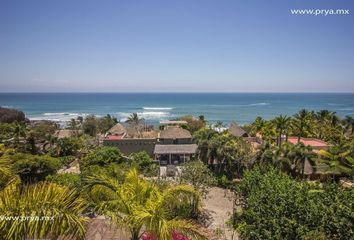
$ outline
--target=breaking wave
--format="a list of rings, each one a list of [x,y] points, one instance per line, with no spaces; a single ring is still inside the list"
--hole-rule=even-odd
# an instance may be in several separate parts
[[[49,113],[44,113],[40,115],[37,115],[29,116],[30,121],[31,120],[46,120],[58,122],[64,122],[69,121],[73,118],[75,118],[79,116],[83,116],[84,117],[88,115],[87,113],[76,113],[64,112],[60,112],[54,113],[56,112],[51,112]]]
[[[170,107],[143,107],[144,110],[171,110],[174,108]]]
[[[45,113],[42,115],[47,116],[79,116],[83,114],[76,113],[62,112],[60,113]]]
[[[344,108],[336,109],[339,111],[353,111],[354,109],[354,108],[348,107],[349,108]]]
[[[155,120],[166,119],[166,118],[171,116],[170,112],[162,111],[145,111],[141,112],[137,112],[138,116],[148,120]],[[120,112],[116,113],[118,117],[121,121],[126,121],[128,117],[133,113],[131,112]]]
[[[328,103],[329,106],[343,106],[346,104],[334,103]]]
[[[249,104],[249,106],[263,106],[270,105],[270,103],[262,102],[261,103],[257,103]]]

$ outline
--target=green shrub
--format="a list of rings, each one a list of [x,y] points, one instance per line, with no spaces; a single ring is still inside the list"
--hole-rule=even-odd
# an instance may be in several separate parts
[[[81,166],[83,169],[89,166],[97,165],[100,166],[104,166],[108,165],[112,163],[122,163],[123,161],[122,155],[118,148],[114,147],[99,147],[94,150],[94,151],[90,153],[85,157],[81,163]]]
[[[79,175],[78,174],[66,173],[59,173],[61,174],[50,175],[46,177],[46,180],[52,182],[56,183],[60,185],[66,186],[70,188],[79,188],[81,185],[81,179]]]
[[[243,204],[242,212],[234,216],[238,231],[243,239],[302,239],[309,236],[309,232],[316,233],[320,236],[324,234],[329,239],[354,239],[352,215],[354,203],[354,190],[343,188],[337,185],[328,185],[323,188],[312,189],[306,182],[297,181],[278,170],[272,169],[266,172],[262,172],[259,168],[251,171],[247,171],[244,178],[237,187],[237,196]]]
[[[193,185],[201,194],[205,196],[208,192],[210,187],[214,185],[215,185],[216,181],[214,176],[207,166],[207,165],[202,162],[198,160],[194,161],[190,161],[184,164],[180,175],[180,179],[181,183],[185,183]]]
[[[12,164],[12,169],[14,173],[18,174],[23,182],[28,183],[32,183],[38,181],[44,180],[46,176],[53,174],[61,167],[61,163],[59,159],[51,157],[47,155],[35,155],[20,153],[15,153],[11,154],[6,154],[2,157],[9,159]]]
[[[159,171],[159,167],[149,155],[145,151],[141,151],[141,152],[131,154],[130,156],[131,162],[130,161],[131,166],[139,170],[139,172],[149,177],[153,176],[157,176]]]

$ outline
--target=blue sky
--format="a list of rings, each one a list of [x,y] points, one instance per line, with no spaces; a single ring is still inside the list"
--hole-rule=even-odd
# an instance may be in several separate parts
[[[110,1],[38,0],[32,1],[0,0],[0,92],[17,91],[26,91],[83,92],[87,91],[114,92],[176,91],[209,92],[354,92],[354,2],[350,0],[173,0]],[[332,9],[349,9],[352,14],[331,16],[291,15],[289,10],[299,8]]]

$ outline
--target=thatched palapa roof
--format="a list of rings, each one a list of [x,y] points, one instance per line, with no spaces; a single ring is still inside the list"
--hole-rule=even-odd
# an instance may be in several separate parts
[[[57,130],[54,134],[54,136],[60,139],[63,138],[77,137],[79,135],[83,133],[83,131],[81,130],[74,130],[64,129],[60,129],[62,130]]]
[[[163,130],[160,133],[160,138],[163,139],[187,139],[192,138],[192,136],[189,131],[180,127],[176,126],[171,126],[167,127]]]
[[[197,145],[195,144],[157,144],[156,146],[155,144],[154,154],[195,154],[197,150]]]
[[[121,123],[118,123],[116,124],[106,132],[108,133],[106,134],[111,135],[122,135],[126,134],[127,130],[126,129]]]
[[[233,121],[230,126],[229,131],[230,134],[236,137],[249,137],[249,134],[244,130],[240,127],[238,125],[235,121]]]

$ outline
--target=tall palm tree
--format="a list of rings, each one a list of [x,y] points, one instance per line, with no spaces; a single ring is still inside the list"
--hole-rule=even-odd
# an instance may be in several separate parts
[[[220,132],[225,128],[225,124],[221,121],[217,121],[214,125],[214,129],[215,129],[219,132]]]
[[[126,121],[126,123],[130,123],[129,124],[138,135],[140,136],[143,129],[144,129],[145,125],[145,120],[144,118],[140,118],[137,113],[132,113],[128,118]]]
[[[279,146],[281,146],[282,142],[282,135],[287,132],[291,118],[286,116],[280,115],[274,119],[275,126],[278,133],[278,141],[277,141]]]
[[[75,131],[79,129],[79,122],[77,121],[73,118],[69,121],[67,128],[68,126],[68,129],[72,130],[76,130]]]
[[[14,137],[13,135],[15,142],[15,146],[18,147],[19,145],[19,140],[21,137],[25,137],[26,135],[26,128],[25,126],[21,124],[16,121],[15,123],[14,132]]]
[[[340,122],[340,118],[336,115],[336,112],[333,112],[331,116],[330,121],[332,127],[337,127]]]
[[[0,236],[5,240],[34,238],[37,239],[47,238],[56,239],[60,237],[68,237],[71,239],[83,239],[85,232],[85,225],[87,222],[87,218],[83,217],[82,214],[87,204],[84,199],[80,198],[77,192],[68,188],[51,183],[46,183],[42,182],[34,185],[26,186],[16,185],[12,184],[0,192],[0,215],[9,219],[0,221]]]
[[[132,113],[128,118],[126,121],[127,123],[134,124],[139,124],[143,122],[144,120],[144,118],[140,118],[137,113]]]
[[[193,140],[198,146],[198,153],[200,160],[201,160],[205,163],[208,164],[208,160],[210,159],[209,152],[209,143],[212,138],[216,135],[216,131],[212,129],[208,128],[202,128],[194,133],[193,136]]]
[[[257,117],[253,123],[252,122],[251,130],[254,135],[255,135],[260,132],[261,132],[263,128],[265,125],[265,120],[261,117]]]
[[[90,195],[97,205],[97,211],[102,214],[108,216],[117,224],[125,227],[130,231],[132,240],[139,240],[143,233],[143,229],[154,236],[158,239],[163,240],[171,239],[174,231],[189,234],[196,237],[204,237],[191,222],[173,216],[173,207],[185,204],[189,204],[195,212],[199,204],[199,194],[190,186],[181,185],[176,187],[173,187],[161,193],[155,185],[139,177],[137,170],[132,170],[127,173],[124,183],[119,183],[116,179],[103,175],[94,175],[85,179],[86,187]]]
[[[350,116],[346,116],[343,120],[344,127],[346,131],[352,130],[350,131],[352,135],[353,133],[354,135],[354,118]]]
[[[309,124],[310,118],[310,113],[305,109],[303,109],[298,112],[298,113],[294,115],[294,121],[295,131],[297,132],[298,138],[298,142],[300,142],[301,137],[303,137],[305,133],[305,132],[309,130],[310,122]]]
[[[321,123],[322,123],[331,118],[331,116],[333,113],[331,111],[327,110],[321,110],[315,113],[317,114],[315,114],[317,121],[319,121]]]

